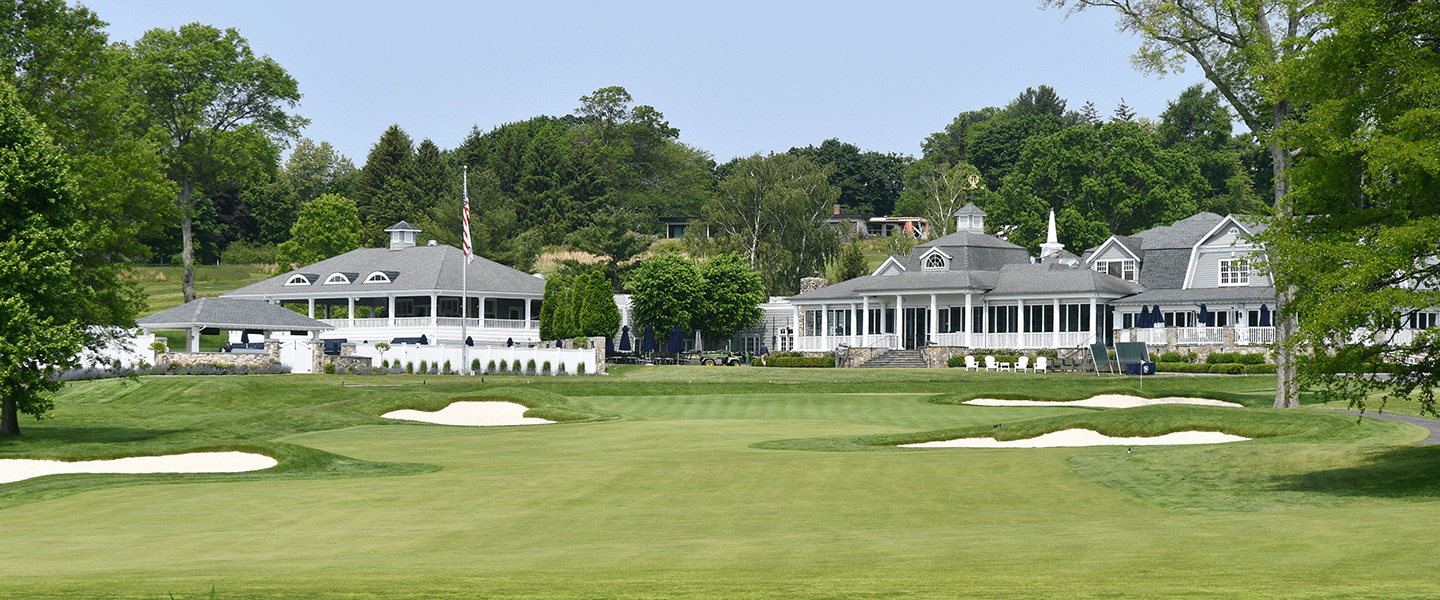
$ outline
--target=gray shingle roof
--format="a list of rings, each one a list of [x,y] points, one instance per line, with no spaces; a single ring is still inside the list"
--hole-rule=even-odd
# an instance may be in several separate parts
[[[1006,264],[1029,263],[1029,254],[1025,248],[991,236],[969,231],[960,231],[917,246],[912,252],[905,267],[912,269],[919,265],[918,258],[931,248],[938,248],[953,257],[949,269],[957,271],[997,271]]]
[[[395,231],[412,231],[417,232],[422,231],[417,227],[406,222],[402,220],[382,231],[388,232]]]
[[[1201,212],[1166,226],[1160,226],[1139,232],[1132,236],[1143,239],[1143,246],[1147,252],[1154,249],[1192,248],[1203,236],[1214,228],[1225,217],[1209,212]]]
[[[186,329],[192,327],[212,327],[230,330],[247,329],[312,331],[332,329],[332,326],[284,308],[259,300],[231,298],[200,298],[193,301],[137,320],[140,326],[155,329]]]
[[[1184,289],[1155,289],[1111,302],[1118,306],[1161,305],[1236,302],[1269,302],[1274,309],[1276,294],[1276,287],[1253,287],[1244,286],[1238,287]]]
[[[969,202],[954,213],[955,216],[968,215],[977,215],[984,216],[988,213],[986,213],[972,202]]]
[[[462,250],[446,245],[416,246],[393,250],[385,248],[362,248],[303,267],[227,293],[222,296],[260,298],[275,296],[306,297],[332,293],[337,296],[383,295],[394,292],[420,294],[438,290],[458,294],[461,290]],[[544,293],[544,280],[476,255],[468,268],[468,290],[474,294],[516,294],[539,297]],[[328,284],[318,283],[308,286],[284,286],[293,274],[315,275],[322,283],[331,273],[357,273],[350,284]],[[373,271],[381,271],[391,275],[392,283],[363,283]]]
[[[1058,263],[1042,264],[1007,265],[1000,270],[997,283],[989,295],[1063,293],[1092,293],[1129,295],[1145,291],[1141,285],[1088,269],[1071,267]]]
[[[1149,289],[1159,289],[1182,288],[1191,253],[1191,247],[1180,248],[1148,249],[1138,275],[1139,283]]]

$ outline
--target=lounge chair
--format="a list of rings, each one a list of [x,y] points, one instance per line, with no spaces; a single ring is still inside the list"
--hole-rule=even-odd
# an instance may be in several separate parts
[[[1036,360],[1032,372],[1039,373],[1047,373],[1047,358],[1043,356],[1036,357]]]
[[[994,371],[998,370],[997,362],[994,356],[987,355],[984,360],[985,362],[985,367],[987,371]]]
[[[974,356],[972,355],[968,355],[964,357],[965,370],[970,371],[978,371],[978,365]]]
[[[1020,356],[1017,360],[1014,366],[1015,372],[1026,372],[1029,368],[1029,356]]]

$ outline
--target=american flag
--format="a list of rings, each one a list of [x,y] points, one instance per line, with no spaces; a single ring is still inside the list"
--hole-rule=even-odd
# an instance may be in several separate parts
[[[462,205],[463,238],[463,246],[462,250],[467,261],[470,261],[472,256],[472,246],[470,228],[470,204],[468,198],[468,165],[462,176],[462,194],[463,198]]]

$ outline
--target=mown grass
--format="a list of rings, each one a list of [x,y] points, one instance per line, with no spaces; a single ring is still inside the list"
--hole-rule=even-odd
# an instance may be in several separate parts
[[[82,456],[160,448],[280,448],[289,475],[56,476],[0,486],[0,496],[23,490],[31,497],[0,510],[11,545],[0,564],[0,598],[205,598],[284,598],[1426,598],[1440,595],[1432,534],[1440,451],[1405,445],[1418,438],[1411,426],[1312,411],[1165,406],[1109,410],[1068,407],[980,407],[954,403],[966,394],[1062,399],[1130,383],[1109,378],[918,371],[696,368],[616,368],[609,377],[303,377],[149,378],[140,383],[94,382],[70,386],[60,395],[54,420],[27,424],[25,439],[2,442],[0,456]],[[1208,426],[1257,437],[1251,442],[1191,447],[918,450],[875,446],[876,441],[993,432],[995,422],[1007,436],[1080,425],[1126,435]],[[433,410],[459,399],[499,399],[586,416],[583,422],[529,427],[465,428],[383,420],[377,415],[398,408]],[[1224,396],[1267,407],[1274,393],[1265,378],[1146,378],[1144,391],[1164,395]],[[827,452],[784,440],[841,440],[863,451]],[[41,498],[36,486],[68,482],[91,484]]]
[[[183,304],[183,269],[178,266],[136,266],[130,270],[129,279],[136,281],[147,296],[146,316]],[[214,297],[275,275],[275,265],[195,265],[195,286],[197,297]]]

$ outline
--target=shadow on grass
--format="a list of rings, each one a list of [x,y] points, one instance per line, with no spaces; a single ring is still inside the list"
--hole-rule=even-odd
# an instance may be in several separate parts
[[[148,441],[167,436],[192,432],[192,429],[177,428],[173,429],[156,429],[132,427],[118,427],[96,426],[92,427],[74,426],[46,426],[22,428],[22,437],[16,438],[0,437],[0,452],[8,446],[29,445],[51,442],[80,443],[114,443]]]
[[[1361,464],[1349,467],[1316,471],[1280,478],[1272,491],[1295,491],[1326,494],[1337,496],[1421,499],[1440,499],[1440,477],[1435,476],[1440,470],[1440,446],[1412,446],[1373,451]]]

